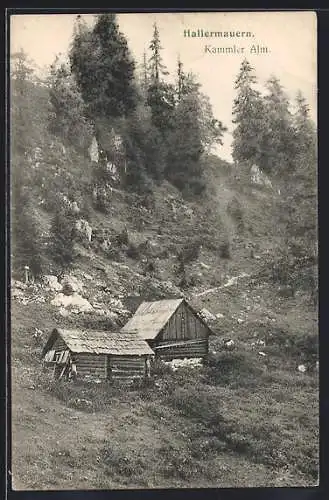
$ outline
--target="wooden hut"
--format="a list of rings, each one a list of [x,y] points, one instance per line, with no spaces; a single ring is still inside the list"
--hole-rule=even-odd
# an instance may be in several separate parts
[[[161,300],[153,302],[143,302],[138,308],[135,313],[121,330],[124,333],[138,334],[142,339],[146,340],[157,356],[167,360],[178,358],[203,358],[208,354],[209,346],[209,336],[213,333],[206,323],[188,303],[184,298],[176,299]]]
[[[137,336],[120,333],[87,331],[54,329],[51,334],[43,350],[43,360],[46,366],[53,366],[55,379],[64,376],[105,380],[113,380],[129,382],[136,378],[141,379],[150,375],[150,362],[154,354],[147,342]]]

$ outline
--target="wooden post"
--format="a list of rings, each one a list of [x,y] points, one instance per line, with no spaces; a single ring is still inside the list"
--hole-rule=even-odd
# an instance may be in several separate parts
[[[29,266],[25,265],[27,266],[24,266],[25,274],[25,283],[27,284],[29,281]]]

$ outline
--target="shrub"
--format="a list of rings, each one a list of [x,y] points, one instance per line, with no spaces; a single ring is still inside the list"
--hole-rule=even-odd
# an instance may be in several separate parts
[[[206,373],[209,381],[214,384],[223,385],[229,384],[240,387],[252,387],[257,385],[259,377],[263,374],[263,369],[260,365],[260,360],[252,353],[235,351],[233,352],[222,352],[215,355],[209,355],[207,361]]]
[[[203,422],[209,425],[217,419],[220,420],[219,412],[220,402],[218,394],[213,391],[205,392],[205,387],[200,389],[200,387],[190,385],[186,385],[183,387],[176,387],[170,397],[169,401],[172,406],[179,410],[185,415],[191,418],[194,418]]]
[[[118,246],[128,245],[129,243],[129,237],[128,233],[127,228],[124,228],[121,233],[117,234],[115,239]]]
[[[145,465],[141,459],[135,454],[127,456],[119,449],[112,446],[108,444],[102,449],[101,454],[102,460],[110,470],[114,470],[117,474],[129,477],[139,476],[142,475],[145,469]]]
[[[140,258],[140,252],[139,247],[132,243],[129,243],[128,248],[126,253],[128,257],[132,259],[137,260]]]
[[[171,444],[168,444],[163,446],[159,449],[159,453],[162,458],[163,465],[162,470],[163,475],[168,478],[174,477],[186,480],[191,479],[200,473],[200,465],[198,465],[188,449],[187,450],[183,450]]]
[[[75,226],[75,217],[66,210],[59,208],[56,212],[52,221],[51,228],[51,245],[49,249],[53,260],[63,268],[70,268],[76,258],[75,245],[75,240],[77,236],[77,232]]]
[[[119,262],[123,261],[123,257],[119,249],[118,248],[110,247],[106,252],[106,257],[110,260],[118,261]]]
[[[148,260],[145,265],[143,270],[143,274],[149,274],[153,275],[157,271],[155,262],[150,260]]]
[[[198,259],[200,254],[201,244],[201,242],[199,238],[195,238],[188,242],[182,249],[179,253],[178,255],[178,259],[180,263],[189,263],[194,261]]]
[[[219,254],[221,258],[226,259],[230,259],[231,257],[230,242],[227,240],[226,240],[219,244]]]
[[[164,375],[173,373],[173,371],[170,365],[161,360],[160,358],[156,357],[153,361],[151,367],[151,369],[152,375],[157,376],[162,376]]]
[[[228,203],[227,208],[227,213],[233,218],[237,225],[237,226],[239,232],[243,232],[244,228],[244,216],[242,206],[239,200],[235,197],[233,197],[231,201]]]

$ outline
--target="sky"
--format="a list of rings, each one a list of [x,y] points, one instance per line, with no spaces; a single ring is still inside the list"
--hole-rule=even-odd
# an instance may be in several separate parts
[[[232,104],[236,94],[234,83],[242,60],[246,57],[254,68],[260,90],[264,90],[265,81],[273,74],[279,79],[290,99],[294,99],[297,91],[301,91],[309,104],[312,118],[316,122],[317,114],[317,31],[316,14],[310,11],[284,12],[259,12],[135,13],[117,14],[120,29],[127,39],[129,47],[137,63],[141,62],[144,50],[148,53],[148,45],[152,36],[153,24],[157,23],[161,39],[163,61],[171,75],[175,75],[178,56],[183,63],[186,72],[191,71],[196,74],[202,86],[202,91],[209,96],[215,116],[229,129],[224,138],[224,144],[216,151],[224,159],[231,161]],[[59,53],[66,57],[71,42],[76,14],[17,14],[10,17],[10,53],[23,49],[39,68],[48,67]],[[91,25],[94,21],[94,14],[81,16]],[[199,34],[216,32],[217,36],[191,36],[199,30]],[[224,37],[224,32],[232,32],[235,37]],[[243,37],[242,33],[250,32],[253,36]],[[186,30],[190,30],[190,36],[183,36]],[[224,53],[227,48],[231,48],[231,53]]]

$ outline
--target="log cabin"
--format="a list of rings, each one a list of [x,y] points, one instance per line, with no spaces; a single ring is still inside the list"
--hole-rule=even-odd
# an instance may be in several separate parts
[[[214,334],[207,324],[188,303],[184,298],[176,299],[161,300],[152,302],[144,302],[139,306],[134,314],[121,330],[122,333],[136,334],[147,342],[154,352],[158,356],[164,360],[168,360],[183,358],[203,358],[207,356],[209,349],[209,335]]]
[[[54,328],[42,352],[44,366],[53,367],[54,378],[68,377],[114,381],[131,383],[134,379],[143,379],[150,376],[150,363],[155,354],[144,339],[139,337],[122,333],[69,330],[58,329]]]

